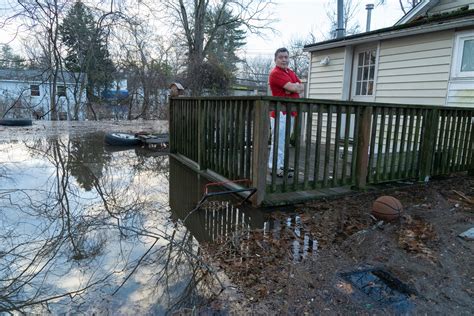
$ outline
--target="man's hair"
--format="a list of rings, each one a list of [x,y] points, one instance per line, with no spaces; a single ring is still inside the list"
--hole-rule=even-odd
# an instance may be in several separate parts
[[[288,53],[289,55],[289,52],[287,48],[283,47],[282,48],[278,48],[275,52],[274,57],[276,59],[278,54],[281,53]]]

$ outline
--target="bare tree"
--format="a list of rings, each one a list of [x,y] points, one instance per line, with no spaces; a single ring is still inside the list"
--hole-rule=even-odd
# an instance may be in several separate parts
[[[168,87],[173,73],[171,66],[168,63],[173,53],[173,47],[163,44],[165,41],[150,28],[145,21],[137,18],[129,19],[127,29],[122,31],[117,39],[121,44],[121,52],[118,56],[122,74],[128,79],[128,89],[131,96],[128,116],[129,119],[140,117],[146,119],[150,118],[150,114],[154,113],[155,117],[163,117],[166,112],[164,108],[166,97],[164,93]],[[134,117],[132,117],[132,106],[135,102],[139,105],[139,113]]]
[[[271,57],[257,56],[258,57],[249,58],[245,59],[243,64],[242,71],[240,76],[245,79],[253,80],[257,82],[263,82],[267,84],[269,74],[273,66],[273,60]]]
[[[422,1],[420,0],[408,0],[402,1],[404,0],[398,0],[400,7],[404,14],[408,14],[406,13],[413,8],[419,3]],[[387,3],[389,1],[387,0],[379,0],[378,3],[382,5]]]
[[[308,76],[309,62],[308,53],[304,52],[303,53],[303,49],[306,44],[311,44],[311,38],[306,39],[299,37],[295,37],[285,46],[289,49],[290,62],[289,64],[291,69],[301,78],[305,78]]]
[[[195,95],[199,95],[203,87],[197,79],[204,61],[207,56],[210,44],[214,39],[219,30],[227,24],[233,23],[237,23],[244,26],[248,32],[255,33],[259,33],[264,29],[268,29],[272,20],[269,8],[272,4],[272,1],[255,0],[223,0],[219,1],[199,0],[164,0],[163,4],[168,15],[168,19],[172,27],[177,28],[179,36],[187,48],[188,53],[187,60],[187,71],[191,93]],[[232,12],[233,18],[224,18],[226,12]],[[215,17],[210,21],[207,16],[212,12]]]
[[[15,12],[15,17],[20,18],[24,24],[24,27],[28,27],[34,33],[37,40],[37,44],[40,45],[43,55],[45,66],[45,70],[49,72],[50,92],[50,104],[51,120],[58,120],[58,111],[57,106],[58,102],[57,93],[57,84],[62,68],[61,47],[58,28],[60,21],[66,2],[58,0],[26,1],[22,1],[18,0],[16,5],[12,4],[12,8],[21,10]]]
[[[343,23],[345,31],[345,35],[350,35],[355,34],[360,32],[360,24],[356,21],[357,15],[357,10],[360,5],[359,0],[355,0],[355,2],[352,0],[344,0],[344,18]],[[336,38],[337,20],[337,12],[336,1],[331,1],[326,4],[326,13],[328,18],[330,22],[331,27],[326,39]]]

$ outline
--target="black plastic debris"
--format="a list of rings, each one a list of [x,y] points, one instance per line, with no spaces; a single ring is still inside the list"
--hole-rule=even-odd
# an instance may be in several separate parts
[[[414,290],[386,271],[381,269],[364,269],[366,270],[355,271],[341,274],[341,277],[366,295],[380,307],[389,307],[394,309],[396,313],[405,313],[412,308],[412,304],[409,300],[410,296],[416,294]]]

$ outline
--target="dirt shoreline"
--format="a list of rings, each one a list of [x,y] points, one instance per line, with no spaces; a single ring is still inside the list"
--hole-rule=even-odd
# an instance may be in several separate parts
[[[330,201],[318,201],[298,206],[295,214],[281,213],[271,214],[274,219],[288,224],[278,232],[278,238],[261,231],[254,231],[247,235],[238,236],[238,241],[227,239],[217,245],[209,244],[204,246],[209,257],[229,278],[235,287],[229,304],[229,296],[217,299],[212,305],[220,311],[259,315],[282,314],[368,314],[372,315],[393,314],[442,314],[471,315],[474,310],[474,287],[473,242],[462,239],[456,235],[472,227],[474,222],[474,199],[468,200],[474,193],[474,176],[458,175],[424,184],[354,195]],[[383,269],[402,282],[412,291],[402,309],[393,304],[383,304],[375,301],[342,277],[341,273],[364,270],[370,268]],[[399,199],[404,207],[403,215],[399,220],[388,223],[381,223],[369,216],[372,202],[380,195],[390,195]],[[303,235],[312,237],[317,243],[317,250],[302,260],[295,260],[295,253],[289,250],[294,243],[303,244]],[[301,225],[297,227],[290,223],[295,216]],[[367,286],[379,286],[374,283]]]

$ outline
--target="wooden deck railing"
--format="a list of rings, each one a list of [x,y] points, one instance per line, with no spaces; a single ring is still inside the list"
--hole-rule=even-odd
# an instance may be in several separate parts
[[[459,171],[473,170],[472,155],[474,136],[473,122],[474,108],[454,108],[427,106],[353,102],[305,99],[284,99],[269,97],[218,97],[212,98],[172,98],[170,109],[170,132],[171,152],[193,161],[199,170],[210,170],[230,180],[248,178],[259,191],[254,202],[259,205],[267,195],[347,186],[364,187],[369,184],[406,179],[428,180],[430,176]],[[284,175],[278,178],[276,167],[278,141],[273,142],[273,170],[268,169],[270,137],[279,140],[278,119],[272,135],[270,135],[269,111],[276,111],[277,118],[285,112],[297,112],[296,118],[286,115]],[[295,169],[294,176],[290,177],[290,168]]]

